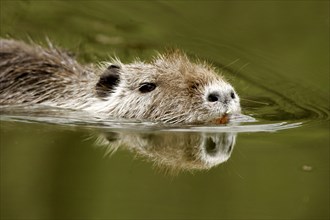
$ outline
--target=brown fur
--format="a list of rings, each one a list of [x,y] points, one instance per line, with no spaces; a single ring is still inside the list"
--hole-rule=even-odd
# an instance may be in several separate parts
[[[73,98],[75,94],[75,90],[70,90],[70,86],[76,83],[80,84],[86,82],[90,77],[90,73],[67,54],[52,47],[48,49],[45,49],[39,46],[35,46],[33,47],[22,42],[11,40],[0,40],[0,104],[41,103],[54,98],[59,94],[63,96],[62,98],[65,99]]]

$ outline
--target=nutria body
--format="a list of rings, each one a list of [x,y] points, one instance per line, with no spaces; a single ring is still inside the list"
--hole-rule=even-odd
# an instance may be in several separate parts
[[[174,52],[156,56],[150,63],[138,61],[128,64],[123,64],[117,59],[110,62],[104,62],[98,65],[83,66],[67,54],[55,48],[51,44],[47,49],[37,45],[31,45],[18,41],[1,39],[0,44],[0,105],[35,104],[88,111],[94,114],[105,114],[111,117],[155,121],[166,123],[183,123],[208,122],[228,114],[240,112],[239,98],[231,85],[210,66],[204,63],[194,63],[189,60],[186,55],[180,52]]]

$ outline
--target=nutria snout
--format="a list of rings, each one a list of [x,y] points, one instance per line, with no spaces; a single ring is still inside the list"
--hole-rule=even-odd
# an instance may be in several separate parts
[[[214,67],[203,62],[191,62],[185,54],[177,51],[158,55],[150,62],[135,61],[125,65],[117,59],[95,65],[81,65],[72,57],[51,45],[47,49],[35,44],[30,45],[20,41],[1,39],[0,44],[0,105],[24,104],[40,104],[50,106],[88,111],[92,114],[105,114],[111,117],[155,121],[165,123],[201,123],[227,120],[222,119],[231,114],[240,113],[239,97],[232,86],[222,76],[218,74]]]

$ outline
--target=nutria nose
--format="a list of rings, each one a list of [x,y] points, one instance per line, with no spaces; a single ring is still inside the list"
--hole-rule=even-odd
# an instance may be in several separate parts
[[[232,91],[227,95],[223,95],[225,94],[220,95],[220,93],[216,92],[212,92],[207,96],[207,100],[210,102],[222,102],[226,104],[232,99],[235,99],[236,97],[235,93]]]
[[[235,99],[236,97],[235,93],[232,91],[231,91],[230,95],[232,99]]]
[[[208,101],[211,102],[215,102],[220,100],[220,95],[218,93],[212,92],[214,93],[210,93],[207,98]]]

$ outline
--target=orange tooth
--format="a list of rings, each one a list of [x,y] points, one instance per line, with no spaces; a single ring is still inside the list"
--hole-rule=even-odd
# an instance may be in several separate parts
[[[221,117],[217,118],[213,120],[213,123],[218,124],[227,124],[229,122],[229,118],[227,114],[226,114]]]

